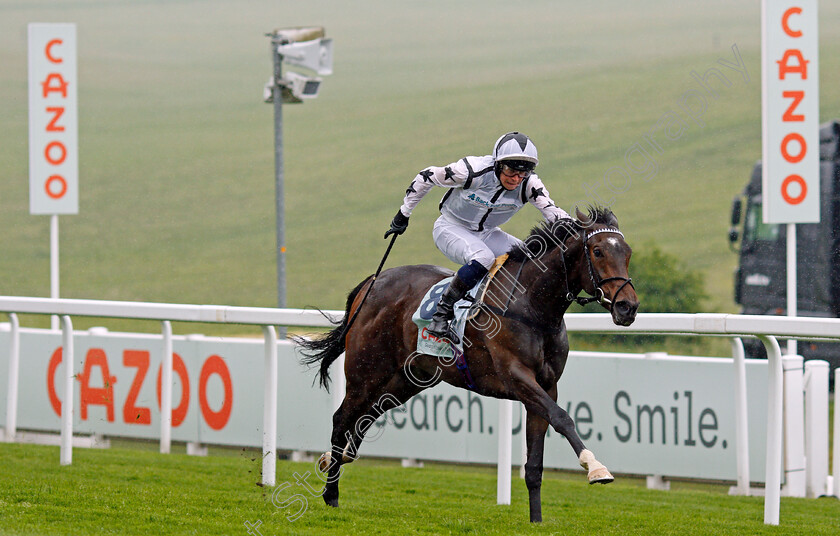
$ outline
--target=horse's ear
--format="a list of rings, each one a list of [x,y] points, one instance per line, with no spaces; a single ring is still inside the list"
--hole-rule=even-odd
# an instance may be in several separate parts
[[[585,228],[590,226],[595,223],[595,219],[581,212],[579,207],[575,206],[576,218],[579,224],[580,225]]]
[[[617,218],[611,210],[608,215],[608,219],[607,224],[610,227],[618,228],[619,227]]]

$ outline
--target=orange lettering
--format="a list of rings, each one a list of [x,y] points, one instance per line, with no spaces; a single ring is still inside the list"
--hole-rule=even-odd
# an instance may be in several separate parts
[[[59,39],[53,39],[46,44],[45,51],[45,55],[50,62],[54,63],[59,64],[63,62],[63,58],[57,58],[52,55],[52,46],[63,44],[63,40]]]
[[[117,377],[110,376],[106,353],[101,349],[91,347],[86,356],[83,372],[79,377],[81,384],[80,390],[81,394],[80,398],[81,402],[80,412],[82,420],[87,420],[88,414],[88,405],[104,405],[107,410],[107,422],[114,422],[113,386]],[[90,377],[94,366],[99,367],[101,372],[103,387],[95,388],[90,387]]]
[[[803,99],[805,95],[804,91],[799,90],[797,91],[783,91],[782,95],[785,98],[789,98],[793,99],[790,105],[784,113],[782,119],[785,122],[800,122],[805,120],[805,116],[802,114],[794,114],[795,110]]]
[[[50,198],[55,199],[59,199],[63,197],[67,191],[68,186],[66,180],[62,176],[58,175],[51,175],[47,180],[45,184],[45,189],[46,193]],[[52,186],[57,181],[59,188],[57,192],[54,192]]]
[[[807,65],[809,61],[805,60],[798,49],[789,49],[785,51],[782,59],[777,61],[779,65],[779,79],[783,81],[788,73],[799,73],[802,80],[807,80]],[[797,62],[795,65],[790,65],[789,63],[792,58],[796,58]]]
[[[138,369],[133,380],[123,408],[123,418],[125,423],[147,425],[151,424],[151,412],[149,407],[136,407],[135,403],[140,391],[147,372],[149,367],[149,351],[127,350],[123,351],[123,365],[127,367],[135,367]]]
[[[807,197],[807,184],[801,176],[797,175],[789,175],[783,182],[781,186],[781,193],[783,198],[788,204],[795,205],[800,203]],[[788,193],[788,189],[792,183],[797,183],[800,187],[800,193],[795,198]]]
[[[61,132],[65,131],[65,127],[57,125],[58,121],[64,113],[65,109],[64,107],[47,107],[46,110],[49,113],[54,113],[53,118],[48,124],[45,131],[52,132]]]
[[[60,347],[55,350],[50,359],[47,372],[47,390],[50,404],[57,416],[61,416],[61,402],[57,395],[55,387],[55,375],[57,368],[62,361],[62,347]]]
[[[67,153],[66,146],[65,148],[64,144],[58,141],[53,141],[47,145],[44,152],[45,158],[50,164],[55,165],[60,165],[66,159]],[[55,159],[52,154],[54,148],[59,148],[59,156]]]
[[[202,414],[209,427],[216,430],[221,430],[228,422],[232,409],[233,400],[232,383],[229,371],[224,361],[217,355],[211,355],[205,362],[200,373],[199,386],[199,401]],[[210,407],[207,401],[206,394],[206,385],[210,376],[215,373],[219,375],[224,385],[224,400],[221,408],[218,412],[214,412]]]
[[[54,92],[59,92],[65,99],[67,96],[67,87],[69,83],[64,80],[62,75],[57,73],[50,73],[42,84],[43,92],[43,97],[47,98],[49,93]]]
[[[783,14],[781,23],[784,31],[789,37],[797,38],[802,36],[802,32],[799,30],[794,31],[789,27],[788,22],[789,17],[794,14],[801,14],[802,9],[798,7],[791,7]]]
[[[806,142],[803,136],[797,133],[790,133],[781,141],[781,153],[785,160],[790,163],[798,163],[805,157],[807,150]],[[800,152],[796,155],[791,155],[788,151],[788,144],[794,140],[800,144]]]

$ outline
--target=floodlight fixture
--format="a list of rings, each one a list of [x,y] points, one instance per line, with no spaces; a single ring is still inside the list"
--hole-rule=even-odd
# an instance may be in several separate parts
[[[332,74],[332,39],[317,39],[315,40],[277,45],[277,53],[283,57],[282,61],[289,65],[309,70],[321,75],[328,75]]]
[[[268,34],[272,39],[272,44],[276,53],[281,57],[281,61],[286,64],[312,71],[319,75],[332,75],[333,51],[333,40],[325,37],[324,29],[320,27],[300,27],[302,28],[278,29]]]

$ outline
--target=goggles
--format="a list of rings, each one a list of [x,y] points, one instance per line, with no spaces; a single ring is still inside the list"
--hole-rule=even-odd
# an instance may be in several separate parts
[[[501,172],[508,176],[518,176],[524,179],[529,177],[533,172],[535,166],[532,162],[513,160],[508,161],[501,162]]]

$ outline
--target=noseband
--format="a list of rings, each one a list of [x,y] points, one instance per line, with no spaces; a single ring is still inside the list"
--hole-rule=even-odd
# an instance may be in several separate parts
[[[582,236],[582,240],[583,252],[587,259],[589,275],[595,289],[595,296],[582,298],[575,296],[569,291],[568,276],[564,261],[564,273],[565,271],[567,294],[566,299],[570,302],[574,301],[581,305],[585,305],[592,302],[596,302],[608,306],[611,314],[618,294],[628,285],[634,289],[631,278],[627,278],[619,276],[615,276],[602,279],[595,271],[588,248],[588,240],[594,236],[601,233],[612,233],[617,234],[624,238],[623,233],[615,228],[603,228]],[[606,283],[612,281],[624,281],[613,295],[612,299],[608,299],[601,287]]]

